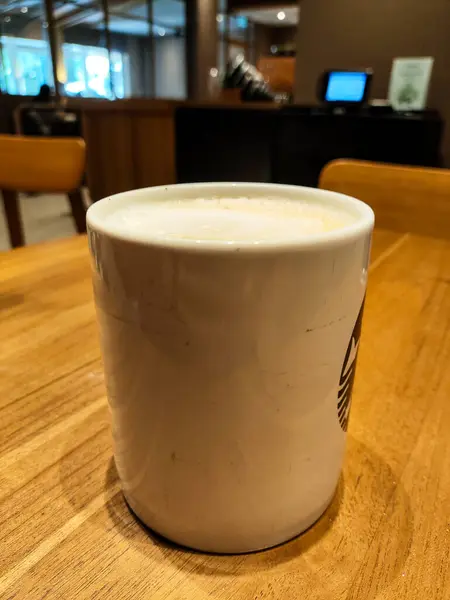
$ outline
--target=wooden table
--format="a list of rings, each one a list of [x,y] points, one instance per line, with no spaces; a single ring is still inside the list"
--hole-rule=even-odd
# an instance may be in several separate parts
[[[365,320],[344,469],[336,497],[324,516],[304,535],[275,549],[250,555],[232,556],[205,555],[180,549],[150,535],[135,521],[123,502],[112,457],[107,405],[98,347],[86,240],[82,237],[21,249],[0,255],[1,285],[0,512],[0,599],[148,599],[319,600],[450,599],[450,242],[385,231],[375,232]]]

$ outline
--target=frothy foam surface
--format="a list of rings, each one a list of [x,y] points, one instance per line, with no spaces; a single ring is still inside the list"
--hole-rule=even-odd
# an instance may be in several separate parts
[[[255,243],[267,241],[295,240],[307,236],[331,231],[348,225],[356,220],[350,214],[332,207],[310,202],[271,197],[243,198],[219,197],[221,198],[206,198],[153,201],[144,202],[140,200],[124,202],[104,217],[103,225],[113,233],[142,240],[172,241],[177,240],[233,242],[251,242]]]

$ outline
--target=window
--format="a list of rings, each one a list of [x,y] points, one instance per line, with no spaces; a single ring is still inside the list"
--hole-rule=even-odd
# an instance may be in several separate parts
[[[185,55],[185,31],[186,19],[184,2],[179,0],[153,0],[153,27],[155,62],[155,97],[166,98],[184,99],[187,95],[186,66]]]
[[[145,0],[134,0],[130,2],[118,2],[114,0],[108,0],[109,14],[109,23],[111,50],[111,71],[113,79],[113,90],[116,98],[133,97],[151,97],[153,93],[153,65],[151,53],[151,46],[149,12],[149,2]]]
[[[2,50],[2,59],[4,70],[4,74],[2,78],[2,89],[7,93],[21,95],[37,95],[42,85],[52,81],[52,68],[47,46],[44,41],[9,37],[5,36],[1,38]]]
[[[218,69],[221,74],[226,70],[226,55],[227,51],[226,34],[228,23],[228,15],[226,14],[227,8],[227,4],[226,0],[220,0],[218,3],[218,11],[216,15],[217,27],[217,41],[218,45],[217,54],[217,65]]]
[[[42,84],[46,83],[53,87],[53,72],[57,72],[59,92],[72,97],[101,98],[110,99],[132,97],[186,98],[187,94],[187,75],[185,35],[186,25],[185,0],[135,0],[129,1],[105,0],[52,0],[52,38],[55,42],[56,65],[53,66],[47,35],[48,29],[44,0],[27,0],[21,3],[17,0],[8,0],[6,8],[0,6],[0,85],[2,90],[10,94],[37,95]]]
[[[113,99],[115,97],[112,85],[109,57],[106,43],[107,39],[105,24],[105,17],[101,0],[72,0],[65,2],[54,0],[54,7],[53,12],[56,23],[57,41],[59,45],[58,64],[58,76],[63,92],[70,96],[76,96]]]
[[[43,5],[38,1],[29,6],[22,3],[8,2],[0,12],[0,68],[1,72],[0,83],[2,91],[10,94],[27,95],[36,95],[43,84],[53,85],[53,75],[49,44],[47,37],[47,23],[45,22]]]
[[[65,93],[69,96],[112,98],[110,80],[112,74],[116,98],[122,98],[129,94],[130,82],[129,56],[116,51],[111,52],[111,69],[110,71],[108,52],[103,48],[73,44],[63,44],[63,53],[66,72]],[[47,83],[51,78],[51,62],[44,42],[40,40],[30,40],[22,38],[10,38],[2,37],[3,75],[1,81],[2,87],[8,94],[31,95],[37,95],[42,84]]]
[[[130,82],[129,56],[116,51],[111,51],[111,67],[107,49],[77,44],[64,44],[63,49],[64,61],[66,68],[66,82],[64,86],[65,93],[69,96],[94,97],[101,98],[112,98],[111,83],[111,75],[113,79],[115,97],[122,98],[129,94]]]
[[[248,49],[249,27],[248,19],[241,15],[236,15],[228,13],[226,0],[218,0],[218,13],[216,17],[218,32],[218,66],[220,73],[226,70],[228,63],[233,61],[236,57],[241,55],[248,60]]]

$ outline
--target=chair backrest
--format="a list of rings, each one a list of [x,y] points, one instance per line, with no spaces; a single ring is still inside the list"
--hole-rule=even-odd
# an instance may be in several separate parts
[[[85,144],[83,140],[78,138],[48,138],[0,135],[0,189],[23,191],[67,192],[79,188],[83,174],[85,165]]]
[[[353,196],[369,204],[374,209],[376,227],[444,238],[450,238],[450,170],[444,169],[401,166],[352,160],[335,160],[326,165],[320,174],[319,187]]]
[[[48,103],[43,104],[35,102],[25,102],[18,105],[13,111],[14,129],[15,134],[22,135],[28,133],[24,131],[24,122],[23,124],[24,116],[28,111],[32,111],[37,113],[44,112],[52,112],[63,109],[58,104],[54,102]]]

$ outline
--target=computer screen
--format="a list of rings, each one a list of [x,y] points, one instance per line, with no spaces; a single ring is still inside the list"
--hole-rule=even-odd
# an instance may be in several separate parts
[[[349,102],[362,102],[363,100],[368,77],[367,73],[363,72],[357,72],[333,71],[329,73],[327,88],[325,94],[325,101],[330,102],[340,102],[344,103]]]

